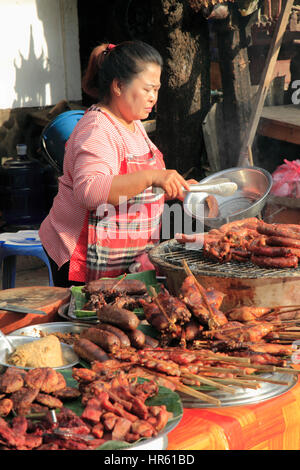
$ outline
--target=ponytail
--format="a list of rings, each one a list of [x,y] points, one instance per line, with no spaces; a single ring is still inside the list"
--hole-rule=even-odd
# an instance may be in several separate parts
[[[108,44],[102,44],[97,46],[92,50],[85,73],[82,79],[82,87],[83,91],[93,99],[98,100],[99,96],[98,85],[98,72],[102,62],[105,58],[105,51],[107,50]]]

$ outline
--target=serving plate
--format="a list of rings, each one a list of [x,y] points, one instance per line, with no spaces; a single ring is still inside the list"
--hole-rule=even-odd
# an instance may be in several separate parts
[[[71,368],[76,365],[80,361],[77,355],[74,351],[72,347],[64,343],[61,343],[62,350],[64,359],[66,361],[66,365],[58,367],[53,367],[53,369],[57,369],[62,370]],[[0,366],[5,367],[15,367],[19,369],[28,370],[34,368],[28,367],[24,367],[12,365],[7,362],[7,357],[9,353],[7,346],[4,340],[0,338]],[[9,335],[10,341],[15,348],[29,342],[37,341],[40,338],[21,335]]]
[[[167,435],[179,425],[183,415],[183,410],[182,401],[178,393],[162,386],[159,386],[158,394],[154,397],[149,398],[145,401],[149,405],[165,405],[168,411],[173,413],[173,415],[168,421],[165,427],[155,437],[147,438],[143,438],[131,444],[123,441],[107,441],[95,450],[166,450],[168,443]],[[80,399],[78,399],[73,402],[66,403],[66,406],[76,413],[79,417],[81,415],[84,407]],[[71,369],[62,372],[68,386],[73,387],[78,385],[76,381],[72,376]],[[138,378],[138,381],[142,382],[147,381],[147,379]]]
[[[99,323],[97,316],[79,317],[81,318],[77,317],[74,313],[75,305],[75,299],[71,298],[69,303],[63,305],[59,307],[58,312],[57,312],[60,317],[71,322],[76,322],[76,324],[87,325],[95,324]]]

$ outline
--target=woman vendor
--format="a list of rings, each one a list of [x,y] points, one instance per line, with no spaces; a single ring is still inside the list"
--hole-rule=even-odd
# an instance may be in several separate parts
[[[131,265],[159,240],[159,228],[165,197],[172,199],[183,198],[182,188],[189,189],[189,183],[176,170],[166,170],[162,155],[148,137],[140,120],[146,119],[157,102],[162,64],[162,57],[152,46],[139,41],[129,41],[116,45],[102,45],[97,55],[98,81],[98,102],[89,108],[76,126],[67,142],[64,159],[63,175],[59,179],[59,188],[50,211],[40,228],[39,234],[44,248],[49,256],[53,273],[54,285],[64,287],[82,284],[101,277],[114,277],[126,272]],[[153,191],[153,187],[159,187],[164,191]]]

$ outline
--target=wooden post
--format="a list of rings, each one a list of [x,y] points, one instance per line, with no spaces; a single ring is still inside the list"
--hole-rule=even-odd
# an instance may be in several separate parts
[[[241,150],[238,163],[239,166],[244,166],[252,164],[251,150],[254,138],[256,134],[259,121],[269,86],[272,80],[274,69],[282,43],[283,36],[285,32],[294,0],[286,0],[286,1],[282,9],[275,28],[265,65],[255,99],[250,118],[249,126]]]

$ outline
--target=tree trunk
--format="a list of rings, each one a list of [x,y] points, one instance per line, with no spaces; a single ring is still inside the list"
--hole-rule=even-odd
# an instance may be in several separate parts
[[[201,14],[195,13],[190,7],[187,0],[153,0],[154,27],[153,32],[153,44],[160,52],[164,60],[164,66],[162,76],[162,83],[157,106],[156,131],[154,140],[164,155],[167,168],[172,168],[183,174],[189,172],[189,177],[193,177],[199,180],[204,176],[203,163],[204,146],[202,132],[202,122],[210,107],[210,76],[209,37],[207,23]]]
[[[219,62],[222,80],[223,100],[222,108],[223,110],[223,146],[224,151],[221,163],[223,168],[227,168],[236,166],[251,113],[251,102],[252,96],[246,33],[247,18],[242,18],[237,11],[233,9],[229,25],[227,20],[222,20],[216,23],[216,31],[219,55]]]

